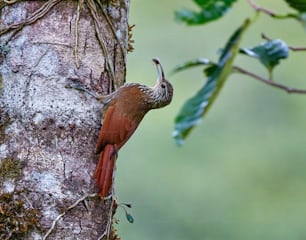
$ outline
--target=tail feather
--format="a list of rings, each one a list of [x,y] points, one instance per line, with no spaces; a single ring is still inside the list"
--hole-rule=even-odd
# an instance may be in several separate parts
[[[109,145],[106,145],[103,151],[100,155],[98,164],[97,164],[95,172],[93,176],[93,177],[96,181],[97,185],[99,188],[99,194],[102,198],[106,197],[110,190],[112,186],[113,178],[113,174],[114,170],[115,162],[117,156],[115,147],[113,145],[107,144]]]

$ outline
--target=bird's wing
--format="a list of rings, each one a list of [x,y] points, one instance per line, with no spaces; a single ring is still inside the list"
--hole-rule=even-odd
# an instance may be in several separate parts
[[[120,111],[118,111],[114,105],[110,105],[107,110],[105,114],[103,124],[100,131],[96,147],[96,152],[98,153],[102,151],[106,144],[111,144],[116,145],[118,151],[126,142],[134,132],[136,129],[143,116],[132,120],[129,114],[124,114]]]

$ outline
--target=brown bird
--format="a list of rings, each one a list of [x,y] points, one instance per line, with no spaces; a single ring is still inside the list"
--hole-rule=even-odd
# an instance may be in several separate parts
[[[115,163],[117,156],[119,150],[128,140],[134,132],[145,115],[149,110],[154,109],[161,108],[167,105],[171,102],[173,94],[173,87],[165,78],[163,69],[158,59],[153,59],[153,61],[156,65],[158,73],[158,79],[154,87],[150,87],[135,83],[131,83],[123,85],[110,95],[99,97],[96,98],[104,103],[104,118],[96,146],[96,153],[100,153],[99,161],[93,176],[99,188],[99,195],[104,199],[110,191],[113,183],[113,175]]]

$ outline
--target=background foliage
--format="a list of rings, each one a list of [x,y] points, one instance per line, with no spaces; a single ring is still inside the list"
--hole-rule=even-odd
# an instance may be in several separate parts
[[[168,1],[147,1],[133,0],[131,4],[130,23],[136,24],[134,31],[135,51],[128,56],[128,82],[138,82],[153,85],[156,78],[155,68],[151,63],[151,58],[156,56],[160,58],[168,75],[175,88],[173,104],[167,108],[151,112],[147,115],[136,133],[120,152],[117,171],[116,186],[119,201],[132,202],[135,221],[132,225],[125,220],[124,213],[119,211],[118,216],[121,220],[119,231],[123,239],[172,240],[198,239],[221,240],[252,240],[265,239],[269,240],[306,239],[306,206],[306,177],[305,173],[306,161],[306,130],[305,95],[289,95],[284,92],[262,84],[246,76],[233,74],[229,78],[208,114],[182,147],[176,147],[171,135],[174,118],[185,101],[197,91],[207,81],[200,67],[170,76],[169,74],[174,67],[188,60],[200,57],[206,57],[217,63],[219,57],[216,51],[224,46],[229,37],[243,22],[245,18],[254,16],[254,10],[243,0],[235,2],[231,11],[223,18],[203,26],[187,27],[174,21],[176,10],[187,8],[193,9],[195,5],[184,0]],[[305,46],[305,30],[293,19],[276,21],[263,14],[248,30],[241,43],[242,47],[248,48],[262,43],[261,32],[265,33],[272,38],[285,40],[289,45]],[[306,89],[304,65],[306,54],[290,52],[290,58],[282,61],[281,67],[277,67],[273,73],[274,79],[288,85]],[[248,58],[239,54],[236,63],[259,74],[266,74],[265,67],[253,58]],[[264,0],[257,0],[256,3],[281,13],[293,12],[284,1]]]

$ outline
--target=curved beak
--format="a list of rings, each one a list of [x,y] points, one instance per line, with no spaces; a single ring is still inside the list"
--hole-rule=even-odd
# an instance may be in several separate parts
[[[161,64],[160,65],[160,60],[157,58],[153,58],[152,60],[155,64],[157,68],[158,76],[158,81],[162,81],[165,80],[165,76],[163,68]]]

